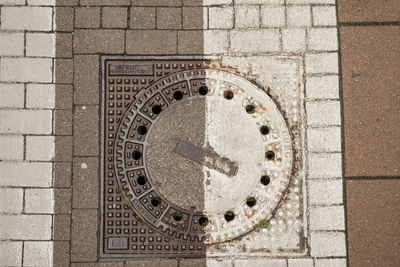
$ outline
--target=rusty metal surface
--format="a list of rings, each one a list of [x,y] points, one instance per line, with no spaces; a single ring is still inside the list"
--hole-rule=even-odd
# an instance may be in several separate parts
[[[146,95],[155,90],[154,86],[158,80],[179,71],[195,71],[199,79],[203,77],[201,70],[203,61],[199,59],[165,60],[138,59],[133,61],[120,60],[102,59],[103,74],[102,143],[102,208],[100,242],[100,255],[101,259],[114,258],[143,257],[205,257],[204,233],[198,221],[202,214],[185,211],[170,203],[159,194],[148,177],[143,156],[143,152],[145,138],[151,126],[164,109],[181,98],[187,97],[188,93],[187,88],[183,96],[171,94],[171,88],[166,88],[161,92],[148,99]],[[132,117],[129,109],[136,109],[139,103],[140,108]],[[198,88],[192,87],[191,94],[198,94]],[[114,140],[120,140],[117,145]],[[163,225],[164,230],[160,229]]]
[[[298,82],[302,74],[292,61],[285,65],[292,79],[273,79],[266,85],[256,85],[239,73],[237,68],[228,68],[217,62],[194,58],[102,57],[103,84],[102,99],[102,166],[100,254],[101,258],[156,257],[205,257],[206,252],[221,256],[239,249],[236,254],[249,250],[258,253],[279,251],[304,252],[303,240],[304,234],[302,207],[302,157],[302,86]],[[258,239],[255,235],[277,244],[268,246],[257,241],[247,244],[245,240]],[[284,86],[281,91],[272,90],[269,85],[277,81],[282,83],[275,87]]]
[[[278,257],[306,255],[310,253],[308,242],[308,226],[306,212],[306,201],[307,197],[305,187],[306,182],[305,167],[306,162],[305,141],[304,83],[305,79],[304,62],[300,56],[288,55],[278,56],[261,55],[257,56],[224,56],[212,57],[211,64],[214,69],[222,70],[242,76],[266,92],[275,103],[287,124],[292,141],[293,159],[290,182],[278,205],[274,210],[272,216],[261,221],[257,227],[238,238],[218,244],[207,246],[207,257],[229,257],[233,254],[237,257]],[[260,182],[265,185],[269,185],[274,180],[267,175],[261,178]],[[261,133],[269,135],[271,131],[259,128]]]
[[[204,96],[196,95],[197,91],[189,85],[191,81],[205,79],[205,71],[201,69],[179,71],[168,75],[141,91],[130,104],[121,122],[115,137],[116,141],[114,148],[114,165],[117,181],[128,197],[133,207],[145,221],[169,236],[183,241],[204,242],[207,234],[197,220],[204,214],[185,209],[169,201],[167,197],[161,194],[149,174],[146,159],[147,150],[150,145],[147,141],[147,133],[142,135],[138,134],[138,127],[143,126],[147,127],[149,133],[164,113],[178,105],[185,100]],[[141,175],[145,176],[148,181],[143,185],[139,185],[136,177]],[[156,105],[161,107],[161,113],[152,111]],[[159,199],[161,203],[154,206],[152,202],[154,198]],[[175,179],[172,175],[168,179]],[[201,67],[200,62],[196,67]]]

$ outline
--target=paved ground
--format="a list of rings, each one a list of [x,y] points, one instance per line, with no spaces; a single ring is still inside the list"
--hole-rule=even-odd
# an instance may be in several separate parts
[[[398,70],[400,66],[399,46],[400,40],[400,6],[398,1],[387,1],[383,2],[371,1],[344,1],[338,1],[339,12],[340,46],[341,61],[344,146],[344,165],[346,204],[347,234],[349,261],[350,266],[396,266],[400,264],[399,245],[400,234],[399,230],[400,148],[400,123],[399,119],[400,107],[399,103],[400,97]]]
[[[400,5],[397,0],[378,1],[338,0],[336,7],[334,0],[217,0],[213,1],[171,0],[0,0],[1,15],[0,38],[0,266],[233,266],[346,266],[400,266],[399,196],[400,184],[400,92],[399,87]],[[310,240],[311,250],[301,257],[281,259],[224,259],[220,262],[213,259],[170,259],[108,263],[98,263],[98,206],[99,132],[99,63],[101,54],[158,55],[266,55],[275,54],[298,55],[304,59],[309,165],[307,180],[309,199]]]

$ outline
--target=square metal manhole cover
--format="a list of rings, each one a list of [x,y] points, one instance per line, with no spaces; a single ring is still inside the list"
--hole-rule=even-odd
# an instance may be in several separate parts
[[[305,192],[304,188],[303,74],[301,57],[260,57],[256,58],[224,57],[206,59],[191,57],[102,57],[102,165],[100,258],[157,257],[193,257],[241,255],[266,255],[299,254],[306,252],[305,240],[306,234],[304,207]]]

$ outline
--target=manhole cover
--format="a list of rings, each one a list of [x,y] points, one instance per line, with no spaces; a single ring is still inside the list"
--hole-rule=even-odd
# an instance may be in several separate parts
[[[204,256],[205,246],[228,241],[239,237],[254,229],[261,221],[270,219],[289,185],[293,162],[292,140],[285,120],[274,101],[260,88],[239,75],[210,67],[205,61],[192,59],[166,60],[153,60],[139,59],[128,61],[115,58],[103,61],[103,178],[102,255],[114,257],[137,256]]]

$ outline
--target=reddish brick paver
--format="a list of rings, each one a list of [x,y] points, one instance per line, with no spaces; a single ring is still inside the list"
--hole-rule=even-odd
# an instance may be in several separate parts
[[[400,179],[378,180],[368,180],[361,179],[357,180],[346,180],[347,204],[348,238],[349,262],[349,266],[400,266],[400,233],[399,229],[400,225],[400,214],[399,210],[400,196]]]
[[[362,0],[364,1],[356,0],[338,0],[339,22],[344,23],[348,23],[383,22],[396,22],[400,21],[400,2],[397,0],[377,0]]]
[[[400,130],[400,96],[398,72],[400,68],[400,54],[398,50],[400,43],[400,26],[369,26],[367,27],[341,27],[340,33],[341,45],[343,99],[345,142],[345,173],[347,177],[354,176],[400,176],[400,140],[399,136]]]
[[[396,0],[378,1],[338,0],[338,15],[340,27],[340,39],[344,142],[344,172],[346,179],[346,212],[349,266],[400,266],[399,244],[400,236],[399,224],[400,148],[400,99],[399,80],[400,58],[399,54],[400,38],[400,2]]]

